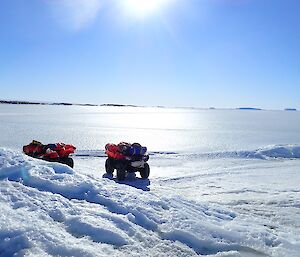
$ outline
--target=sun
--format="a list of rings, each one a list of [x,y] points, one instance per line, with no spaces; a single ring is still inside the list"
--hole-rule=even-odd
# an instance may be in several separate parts
[[[164,7],[172,0],[123,0],[123,6],[126,12],[131,15],[136,17],[137,18],[145,18],[158,12]]]

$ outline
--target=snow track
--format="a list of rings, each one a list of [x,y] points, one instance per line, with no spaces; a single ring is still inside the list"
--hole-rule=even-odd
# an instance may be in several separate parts
[[[251,224],[249,219],[244,219],[239,213],[225,205],[205,201],[193,200],[183,195],[179,196],[178,192],[170,193],[175,187],[149,191],[137,189],[135,183],[142,184],[139,180],[132,181],[133,186],[100,177],[86,175],[61,164],[51,163],[33,159],[20,153],[0,148],[0,202],[2,210],[0,214],[0,256],[145,256],[195,256],[199,255],[222,256],[281,256],[282,251],[288,251],[285,247],[293,245],[289,251],[289,256],[296,256],[296,251],[300,247],[295,240],[287,241],[272,229],[257,221]],[[154,190],[162,180],[154,177]],[[177,180],[170,180],[165,182],[171,186]],[[76,158],[89,157],[80,154]],[[175,155],[166,152],[164,156]],[[215,176],[220,177],[221,173],[216,172]],[[159,167],[154,165],[154,171]],[[237,191],[232,194],[241,194]],[[219,192],[217,186],[215,193]]]

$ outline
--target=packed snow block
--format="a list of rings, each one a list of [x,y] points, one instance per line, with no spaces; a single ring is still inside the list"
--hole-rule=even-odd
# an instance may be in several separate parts
[[[59,222],[63,222],[67,219],[66,218],[62,211],[58,209],[54,209],[49,211],[49,215],[54,221]]]

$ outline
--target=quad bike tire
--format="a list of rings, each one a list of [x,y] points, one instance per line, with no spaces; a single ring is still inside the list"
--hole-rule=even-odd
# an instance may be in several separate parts
[[[74,162],[72,158],[68,157],[64,158],[63,158],[59,160],[60,163],[65,164],[72,168],[74,167]]]
[[[126,170],[124,169],[117,169],[117,179],[120,181],[125,180],[126,172]]]
[[[56,162],[67,165],[68,166],[72,168],[74,167],[74,163],[73,159],[69,157],[61,158],[56,158],[54,159],[50,158],[45,157],[41,158],[37,158],[39,159],[50,162]],[[36,158],[35,156],[34,158]]]
[[[145,163],[144,166],[144,168],[140,169],[140,172],[141,178],[146,179],[149,177],[150,173],[150,167],[148,163]]]
[[[117,178],[119,181],[124,180],[125,180],[126,174],[126,167],[123,163],[123,166],[121,163],[119,166],[118,164],[117,171]]]
[[[105,163],[105,167],[106,173],[111,174],[113,174],[114,170],[113,159],[109,158],[107,158]]]

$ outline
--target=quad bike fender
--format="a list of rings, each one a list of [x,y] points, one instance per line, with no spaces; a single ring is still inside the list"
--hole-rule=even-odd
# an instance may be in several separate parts
[[[141,160],[142,161],[135,161],[130,163],[131,166],[135,168],[143,168],[145,164],[145,161]]]
[[[123,159],[125,158],[125,154],[124,156],[123,154],[119,152],[119,147],[117,145],[113,144],[106,144],[105,148],[105,152],[108,156],[109,157],[115,159]]]

